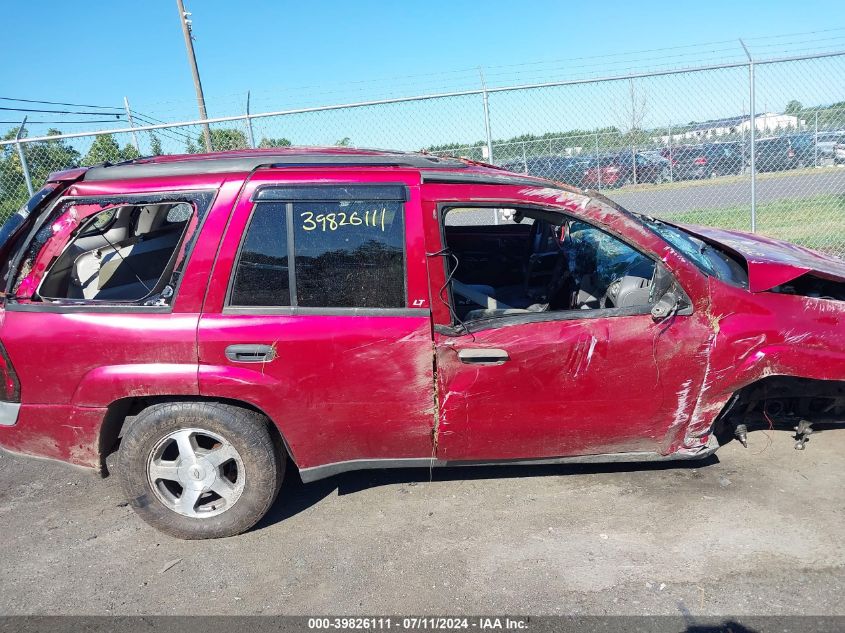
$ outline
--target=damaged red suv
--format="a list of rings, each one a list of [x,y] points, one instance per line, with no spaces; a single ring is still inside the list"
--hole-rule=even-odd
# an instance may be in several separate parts
[[[736,232],[676,225],[626,211],[596,194],[470,162],[418,154],[292,148],[145,159],[53,174],[42,190],[0,229],[4,297],[0,317],[0,444],[8,450],[104,470],[108,455],[137,514],[157,528],[184,539],[233,535],[252,527],[273,503],[286,472],[295,466],[305,482],[353,469],[477,464],[671,460],[707,457],[721,444],[762,425],[796,427],[799,448],[813,429],[845,418],[845,263],[800,247]]]

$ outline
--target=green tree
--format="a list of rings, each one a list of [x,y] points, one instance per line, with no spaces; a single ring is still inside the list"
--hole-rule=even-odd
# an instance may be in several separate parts
[[[787,104],[784,111],[786,114],[795,115],[799,114],[803,109],[801,102],[794,100],[790,100]]]
[[[80,162],[80,153],[63,139],[44,141],[22,144],[33,186],[36,190],[43,184],[51,172],[78,166]],[[0,147],[0,221],[4,220],[27,200],[29,196],[19,155],[15,145]],[[15,139],[16,128],[3,135],[3,140]],[[62,134],[58,129],[48,129],[46,136],[54,136]]]
[[[122,149],[111,134],[101,134],[96,136],[90,148],[81,161],[85,165],[93,165],[106,162],[113,163],[139,158],[140,154],[132,144],[125,144]]]
[[[242,130],[233,128],[215,128],[210,130],[211,146],[211,151],[222,151],[238,149],[244,149],[249,147],[246,135]],[[205,152],[205,141],[204,136],[201,132],[196,138],[196,141],[189,139],[186,144],[186,152],[190,154]]]
[[[151,155],[159,156],[164,154],[161,141],[159,137],[154,133],[150,131],[150,141]]]
[[[335,146],[342,147],[347,147],[351,145],[351,141],[350,137],[345,137],[336,141]]]
[[[283,137],[279,138],[272,138],[262,137],[258,147],[261,148],[288,147],[292,145],[291,141],[288,139]]]

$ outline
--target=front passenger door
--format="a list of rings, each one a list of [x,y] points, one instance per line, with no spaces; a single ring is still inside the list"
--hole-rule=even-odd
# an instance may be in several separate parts
[[[438,430],[438,458],[446,460],[516,460],[614,453],[665,453],[669,427],[686,420],[682,417],[695,401],[704,373],[704,363],[691,361],[698,356],[708,332],[699,315],[677,316],[666,322],[652,319],[647,289],[625,307],[604,308],[588,292],[579,309],[523,313],[471,320],[471,311],[464,326],[435,327],[439,399],[441,407]],[[621,240],[580,222],[579,237],[569,244],[571,256],[594,262],[592,272],[578,283],[600,297],[615,292],[630,292],[631,284],[615,286],[621,270],[648,280],[651,272],[641,272],[644,266],[654,267],[654,262]]]

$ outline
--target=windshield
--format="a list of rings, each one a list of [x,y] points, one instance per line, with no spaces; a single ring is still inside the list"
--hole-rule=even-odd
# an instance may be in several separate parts
[[[703,272],[725,282],[742,287],[747,287],[747,272],[737,260],[726,252],[716,248],[678,227],[664,223],[654,218],[640,215],[639,219]]]
[[[641,218],[648,226],[665,240],[673,247],[708,275],[719,276],[711,261],[705,254],[708,245],[678,228],[667,224],[653,218],[642,216]]]

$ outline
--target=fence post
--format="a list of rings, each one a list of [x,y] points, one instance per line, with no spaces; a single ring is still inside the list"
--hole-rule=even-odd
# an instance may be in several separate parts
[[[125,95],[124,99],[125,111],[126,111],[128,123],[130,128],[134,128],[134,124],[128,99]],[[140,148],[136,132],[133,129],[132,133],[133,143],[137,152],[140,154]]]
[[[21,136],[23,133],[28,117],[29,116],[25,116],[15,138],[16,142],[16,145],[19,156],[21,162],[22,170],[29,196],[32,197],[34,193],[27,161],[20,140]]]
[[[749,91],[750,137],[750,164],[751,188],[750,192],[751,196],[751,232],[755,234],[756,230],[757,211],[756,204],[756,114],[755,91],[755,82],[754,61],[748,49],[741,38],[740,42],[748,58],[749,64]]]
[[[596,162],[597,184],[597,188],[600,192],[601,188],[601,161],[599,153],[599,135],[597,131],[595,134],[595,158]]]
[[[816,109],[814,113],[814,139],[813,143],[814,147],[814,167],[818,167],[818,109]]]
[[[528,173],[527,162],[527,158],[525,142],[526,141],[522,141],[522,149],[524,168],[524,173],[526,174]]]
[[[250,91],[247,92],[246,107],[246,120],[247,134],[249,147],[254,149],[255,145],[252,124],[250,113]]]
[[[670,177],[670,182],[674,181],[673,167],[674,159],[673,161],[672,144],[672,126],[671,121],[668,126],[668,141],[667,139],[668,154]]]
[[[491,126],[489,111],[489,100],[482,69],[478,68],[481,81],[482,89],[483,105],[485,125],[487,156],[487,162],[492,165],[494,161]],[[499,211],[496,209],[493,210],[494,217],[493,218],[495,226],[499,224]]]

